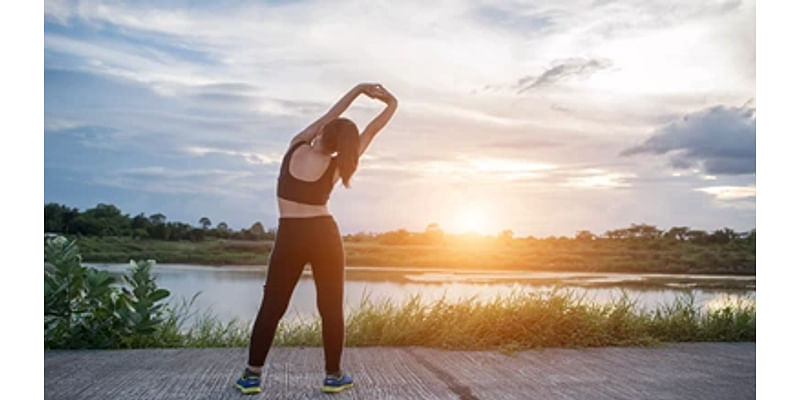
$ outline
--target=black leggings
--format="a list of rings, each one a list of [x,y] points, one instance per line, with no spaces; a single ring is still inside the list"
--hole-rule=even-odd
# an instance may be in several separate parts
[[[317,295],[317,307],[322,319],[322,331],[326,372],[334,373],[339,371],[344,338],[343,294],[344,284],[344,254],[341,236],[337,224],[331,215],[300,218],[280,218],[275,241],[270,255],[267,276],[261,305],[252,330],[249,351],[249,365],[256,367],[263,366],[273,341],[278,323],[285,312],[294,289],[306,263],[311,263]]]

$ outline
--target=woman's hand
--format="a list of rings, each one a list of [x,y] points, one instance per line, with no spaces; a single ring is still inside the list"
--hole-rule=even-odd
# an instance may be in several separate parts
[[[373,83],[363,83],[359,85],[358,84],[359,89],[361,92],[369,97],[374,99],[379,94],[378,90],[379,84]]]
[[[361,93],[365,94],[370,97],[372,97],[370,93],[374,93],[374,89],[380,84],[374,83],[361,83],[356,86],[356,90]]]
[[[371,98],[380,100],[387,104],[397,103],[393,95],[380,84],[374,84],[376,85],[369,86],[364,89],[364,93]]]

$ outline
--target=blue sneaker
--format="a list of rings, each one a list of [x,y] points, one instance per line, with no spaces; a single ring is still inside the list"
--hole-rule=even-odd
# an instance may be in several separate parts
[[[335,393],[340,392],[353,386],[353,381],[351,377],[343,372],[337,377],[330,375],[326,376],[323,382],[322,391],[328,393]]]
[[[261,383],[260,375],[248,375],[246,370],[242,375],[236,382],[236,387],[244,394],[256,394],[262,392],[260,387]]]

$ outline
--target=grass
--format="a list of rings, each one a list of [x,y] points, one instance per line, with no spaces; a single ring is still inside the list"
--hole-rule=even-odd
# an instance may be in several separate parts
[[[555,290],[547,294],[517,292],[485,302],[470,299],[455,303],[445,302],[444,297],[433,303],[423,303],[419,295],[413,296],[400,305],[387,301],[374,303],[366,295],[358,309],[350,313],[346,322],[346,345],[351,347],[372,346],[420,346],[459,350],[498,350],[506,353],[527,349],[547,347],[583,347],[631,345],[646,346],[663,342],[702,341],[755,341],[755,306],[748,303],[729,304],[716,309],[702,310],[689,295],[649,312],[642,310],[624,294],[611,304],[601,305],[584,301],[569,291]],[[189,323],[197,315],[191,314],[191,300],[170,311],[168,322],[156,333],[153,347],[239,347],[249,345],[250,324],[234,320],[225,324],[207,313]],[[273,346],[321,346],[321,324],[319,318],[311,320],[279,324]]]
[[[456,242],[437,245],[390,245],[373,242],[344,242],[347,264],[353,266],[429,267],[467,269],[533,270],[603,272],[695,273],[755,275],[755,248],[741,243],[715,244],[697,244],[677,241],[601,240],[584,242],[575,240],[557,241],[516,239],[506,245],[489,242],[461,243]],[[122,237],[83,237],[78,240],[85,262],[127,263],[131,259],[153,259],[160,263],[182,263],[212,265],[266,265],[272,245],[271,241],[205,240],[200,242],[168,241]]]

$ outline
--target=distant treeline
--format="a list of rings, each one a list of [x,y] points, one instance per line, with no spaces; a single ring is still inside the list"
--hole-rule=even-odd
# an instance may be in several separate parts
[[[199,241],[209,238],[248,240],[275,240],[276,228],[265,229],[261,222],[255,222],[250,228],[234,231],[224,222],[218,222],[215,227],[208,217],[199,218],[196,226],[180,222],[167,222],[167,217],[160,213],[146,216],[143,212],[131,218],[113,205],[101,204],[82,212],[77,209],[54,203],[47,203],[45,207],[45,232],[90,236],[111,236],[176,241],[182,240]],[[458,234],[445,233],[436,223],[430,223],[423,232],[413,232],[401,229],[380,233],[360,233],[343,235],[343,240],[351,242],[370,242],[391,245],[431,245],[444,244],[452,240],[480,239],[507,243],[516,240],[552,241],[556,242],[573,241],[585,242],[600,241],[657,241],[664,240],[700,244],[722,244],[735,243],[754,247],[756,238],[756,230],[737,232],[729,228],[718,229],[711,232],[683,227],[673,227],[667,230],[660,230],[655,226],[644,224],[633,224],[627,228],[616,229],[597,234],[584,230],[579,231],[571,238],[567,236],[538,238],[532,236],[514,239],[512,230],[505,230],[496,235]]]
[[[96,207],[88,209],[82,212],[77,209],[54,203],[47,203],[45,207],[45,224],[44,228],[46,233],[58,233],[89,236],[122,236],[136,238],[147,238],[161,240],[180,241],[178,240],[200,241],[208,237],[228,239],[251,240],[272,240],[275,236],[275,229],[265,230],[261,222],[255,222],[249,229],[233,230],[224,222],[218,222],[214,227],[210,218],[204,217],[199,219],[197,227],[181,222],[167,222],[167,217],[160,213],[153,214],[147,217],[143,212],[131,218],[129,214],[124,214],[114,205],[100,203]]]

